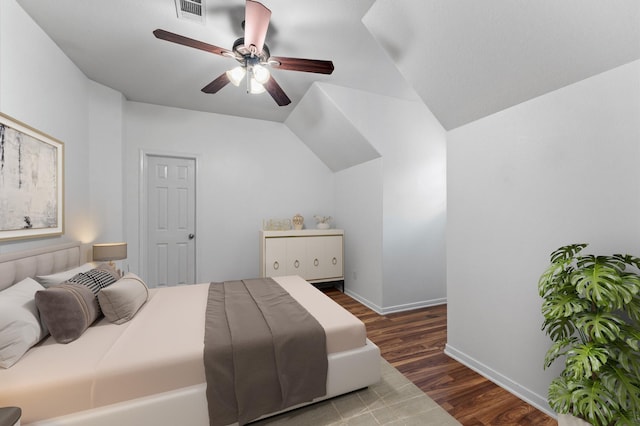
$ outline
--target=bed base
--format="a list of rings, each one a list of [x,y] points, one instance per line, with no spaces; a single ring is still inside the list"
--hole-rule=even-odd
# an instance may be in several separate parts
[[[140,425],[173,426],[180,424],[199,426],[209,426],[209,420],[206,396],[206,383],[184,388],[75,413],[56,418],[38,421],[24,426],[136,426]],[[378,347],[367,339],[366,345],[361,348],[328,355],[327,395],[283,411],[287,411],[370,386],[380,380],[380,352]]]

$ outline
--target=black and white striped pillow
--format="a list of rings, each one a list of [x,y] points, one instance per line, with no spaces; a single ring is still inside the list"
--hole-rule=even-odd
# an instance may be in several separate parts
[[[83,285],[89,288],[96,297],[100,290],[116,282],[120,277],[116,270],[105,264],[85,272],[79,273],[67,280],[67,283],[71,283]]]

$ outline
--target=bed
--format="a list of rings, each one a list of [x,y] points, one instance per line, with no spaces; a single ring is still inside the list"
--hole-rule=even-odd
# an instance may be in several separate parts
[[[0,406],[19,406],[22,410],[22,425],[139,425],[143,424],[166,425],[184,424],[208,426],[209,420],[204,366],[202,359],[205,309],[209,284],[203,283],[194,285],[151,289],[148,300],[129,322],[114,324],[102,318],[89,327],[78,339],[66,344],[57,343],[50,335],[30,349],[11,367],[0,370]],[[321,292],[298,276],[273,278],[281,286],[315,318],[325,331],[328,365],[325,395],[287,410],[369,386],[380,379],[379,349],[367,339],[364,324]],[[0,290],[29,277],[43,276],[76,267],[81,264],[81,244],[67,243],[18,253],[0,255]]]

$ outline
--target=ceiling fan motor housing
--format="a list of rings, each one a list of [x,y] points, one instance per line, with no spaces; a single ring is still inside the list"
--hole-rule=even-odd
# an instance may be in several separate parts
[[[249,47],[245,46],[243,36],[234,42],[232,50],[236,56],[236,60],[245,66],[247,65],[266,64],[270,56],[270,52],[268,46],[264,43],[262,51],[256,54],[252,53]]]

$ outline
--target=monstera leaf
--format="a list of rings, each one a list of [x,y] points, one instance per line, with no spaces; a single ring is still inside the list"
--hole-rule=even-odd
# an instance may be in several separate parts
[[[610,311],[621,308],[624,304],[624,299],[621,295],[618,289],[622,280],[619,271],[604,259],[600,257],[589,256],[578,260],[579,267],[571,273],[571,282],[575,287],[578,295],[589,300],[601,309],[606,309]]]
[[[560,376],[553,380],[549,387],[549,404],[556,412],[580,417],[595,426],[640,426],[640,274],[640,258],[617,254],[610,256],[578,255],[586,244],[573,244],[554,251],[551,255],[551,264],[544,272],[538,281],[538,291],[543,300],[541,311],[544,317],[542,328],[550,337],[553,342],[545,357],[545,369],[560,360],[564,360],[564,368]]]
[[[572,336],[575,331],[575,327],[572,322],[570,318],[563,317],[561,318],[553,318],[545,319],[542,327],[547,333],[553,342],[558,342],[571,336]]]
[[[573,269],[571,265],[574,261],[575,256],[588,244],[574,244],[559,248],[551,254],[551,264],[545,271],[540,278],[538,282],[538,290],[541,297],[552,292],[559,292],[564,286],[570,286],[569,275]]]
[[[620,326],[624,324],[624,321],[612,314],[607,312],[589,312],[580,314],[575,320],[575,325],[587,336],[593,341],[597,343],[603,343],[616,341],[620,335]]]
[[[569,262],[573,261],[578,253],[584,249],[589,244],[583,243],[578,244],[574,244],[563,246],[551,253],[550,258],[551,263],[562,263]]]
[[[559,376],[554,379],[549,386],[548,393],[548,401],[552,409],[556,412],[562,414],[566,414],[570,413],[573,405],[573,387],[564,376]]]
[[[624,303],[625,305],[630,303],[634,297],[640,293],[640,277],[636,274],[627,272],[623,272],[621,275],[621,285],[619,291],[624,299]]]
[[[541,310],[545,318],[567,318],[589,309],[590,305],[587,300],[577,298],[574,294],[555,294],[546,298],[546,299],[543,303]]]
[[[634,320],[640,329],[640,295],[636,294],[632,299],[623,309],[630,319]]]
[[[615,422],[613,426],[636,426],[640,425],[640,414],[632,411],[620,411],[616,417]]]
[[[636,269],[640,269],[640,258],[626,254],[627,255],[618,254],[614,254],[613,257],[622,263],[622,264],[634,266]]]
[[[619,405],[600,381],[584,381],[572,391],[572,401],[576,409],[587,421],[593,425],[609,425],[615,417],[615,413],[620,409]]]
[[[549,349],[546,354],[545,359],[545,368],[548,368],[555,360],[561,356],[564,356],[567,352],[566,348],[578,340],[575,338],[563,338],[555,342]]]
[[[578,345],[567,351],[566,367],[565,369],[569,377],[576,380],[583,378],[592,379],[607,362],[609,358],[609,351],[591,342],[586,344]]]
[[[630,375],[628,371],[617,368],[612,368],[600,375],[600,380],[610,393],[614,395],[622,410],[631,410],[640,408],[640,382],[637,375]]]

